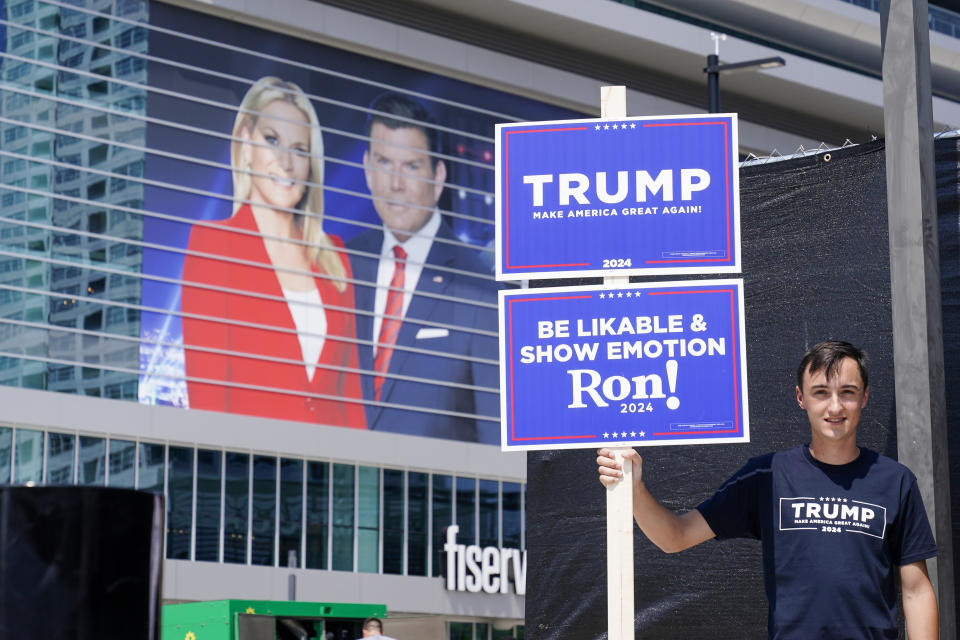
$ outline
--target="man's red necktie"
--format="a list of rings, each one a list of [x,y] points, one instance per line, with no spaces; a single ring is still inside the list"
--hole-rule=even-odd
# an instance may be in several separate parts
[[[393,249],[395,260],[395,270],[390,284],[381,325],[374,365],[375,373],[374,384],[375,400],[380,399],[385,377],[399,332],[402,324],[402,314],[404,291],[404,280],[405,262],[407,255],[404,249],[400,245],[396,245]]]

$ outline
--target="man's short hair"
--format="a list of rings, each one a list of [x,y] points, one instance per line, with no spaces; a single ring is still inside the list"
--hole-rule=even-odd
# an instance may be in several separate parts
[[[868,388],[868,357],[864,351],[847,342],[841,341],[823,341],[810,348],[803,357],[797,370],[797,385],[802,391],[803,387],[803,377],[809,368],[811,374],[821,371],[825,371],[827,379],[832,378],[839,370],[842,362],[846,357],[854,360],[858,366],[864,389]]]
[[[383,632],[383,628],[382,621],[375,617],[370,617],[365,619],[362,626],[363,629],[369,631],[374,631],[375,630],[381,633]]]
[[[428,110],[419,102],[405,95],[395,92],[385,92],[376,97],[370,105],[365,126],[365,134],[369,139],[374,124],[379,123],[392,130],[404,128],[413,128],[421,131],[426,138],[432,166],[435,170],[439,158],[433,155],[441,152],[440,131],[436,128],[437,122]]]

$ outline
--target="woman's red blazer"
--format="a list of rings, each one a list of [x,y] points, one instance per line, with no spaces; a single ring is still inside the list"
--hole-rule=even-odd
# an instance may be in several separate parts
[[[366,429],[359,374],[328,367],[345,367],[356,370],[358,363],[355,333],[353,288],[349,282],[341,293],[332,282],[318,272],[315,281],[325,308],[327,323],[326,337],[312,381],[308,381],[295,325],[249,206],[244,205],[230,218],[219,222],[213,227],[194,225],[190,235],[188,251],[209,254],[209,258],[187,254],[184,262],[181,306],[189,407],[194,408]],[[351,277],[349,260],[340,254],[347,278]],[[340,238],[330,236],[336,247],[344,246]],[[252,386],[270,388],[263,391]]]

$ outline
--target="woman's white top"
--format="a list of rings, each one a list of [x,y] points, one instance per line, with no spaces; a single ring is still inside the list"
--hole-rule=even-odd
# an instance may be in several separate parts
[[[316,364],[323,349],[327,327],[327,320],[319,291],[315,287],[307,291],[295,291],[284,288],[283,293],[295,324],[308,379],[312,381],[316,368]]]

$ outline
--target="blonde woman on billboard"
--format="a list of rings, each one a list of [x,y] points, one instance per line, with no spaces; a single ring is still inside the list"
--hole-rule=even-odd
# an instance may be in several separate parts
[[[234,190],[234,215],[211,226],[193,226],[184,263],[181,306],[189,407],[366,429],[358,367],[353,314],[354,298],[349,261],[341,251],[342,240],[323,231],[323,143],[315,109],[298,86],[275,77],[263,77],[252,86],[243,99],[234,123],[231,150]]]

